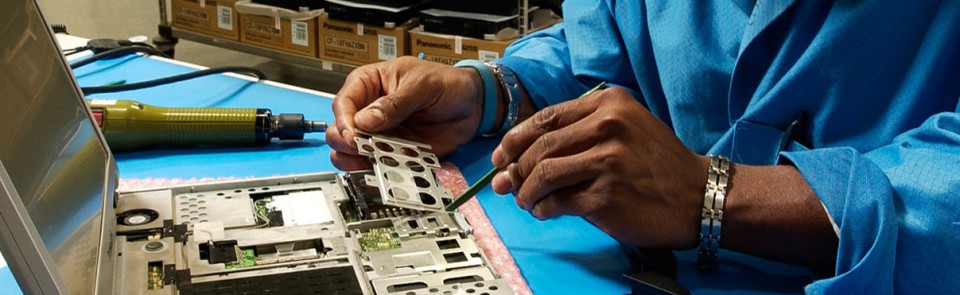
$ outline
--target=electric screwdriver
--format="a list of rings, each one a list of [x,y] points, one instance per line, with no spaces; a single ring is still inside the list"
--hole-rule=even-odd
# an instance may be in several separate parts
[[[282,140],[302,140],[305,133],[324,132],[326,128],[326,122],[305,120],[303,114],[287,114],[273,115],[269,109],[259,108],[172,108],[158,107],[128,100],[115,100],[94,99],[86,101],[111,150],[119,151],[149,148],[159,146],[237,146],[268,145],[273,137]]]

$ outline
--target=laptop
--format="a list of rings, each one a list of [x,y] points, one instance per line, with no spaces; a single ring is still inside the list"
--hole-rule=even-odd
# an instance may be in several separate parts
[[[0,252],[21,291],[28,294],[503,294],[513,294],[503,278],[493,270],[462,215],[442,210],[453,199],[434,173],[440,166],[428,145],[371,134],[357,136],[358,144],[374,165],[372,170],[346,173],[329,172],[187,185],[134,191],[117,192],[118,174],[114,158],[94,122],[72,73],[34,0],[0,1],[0,87],[0,193]]]

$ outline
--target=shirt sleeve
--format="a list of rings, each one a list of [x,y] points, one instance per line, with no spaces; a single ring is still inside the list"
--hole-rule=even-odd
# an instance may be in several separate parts
[[[955,253],[960,240],[960,138],[960,112],[947,112],[932,116],[920,126],[897,136],[891,144],[863,153],[850,148],[830,148],[781,153],[797,167],[826,207],[829,214],[839,227],[839,245],[835,276],[814,282],[806,287],[807,294],[838,293],[890,294],[896,292],[926,290],[932,293],[951,293],[960,288],[960,281],[950,276],[960,264],[960,256]]]
[[[603,81],[609,85],[622,87],[631,92],[635,97],[640,98],[636,79],[629,62],[621,62],[627,54],[621,33],[635,34],[639,32],[621,32],[611,11],[608,1],[588,1],[570,0],[563,3],[564,21],[547,29],[535,32],[516,41],[507,48],[504,57],[497,61],[513,69],[538,109],[574,98]]]

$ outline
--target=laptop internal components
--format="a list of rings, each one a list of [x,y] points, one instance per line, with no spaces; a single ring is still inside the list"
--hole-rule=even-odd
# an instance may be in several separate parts
[[[472,228],[459,213],[441,211],[443,203],[450,198],[450,192],[439,184],[433,169],[439,169],[439,161],[427,145],[364,133],[358,147],[375,162],[374,169],[340,174],[332,172],[199,184],[120,193],[118,197],[116,291],[125,294],[257,294],[266,293],[289,294],[455,294],[465,293],[512,294],[511,290],[491,266],[474,239]]]

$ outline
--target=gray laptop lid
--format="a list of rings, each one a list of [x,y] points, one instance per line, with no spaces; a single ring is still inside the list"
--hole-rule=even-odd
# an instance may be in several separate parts
[[[74,78],[34,0],[0,0],[0,126],[0,250],[24,292],[28,294],[80,294],[111,293],[113,256],[108,255],[113,222],[103,222],[113,219],[113,191],[116,179],[114,162],[99,133],[94,126]]]

